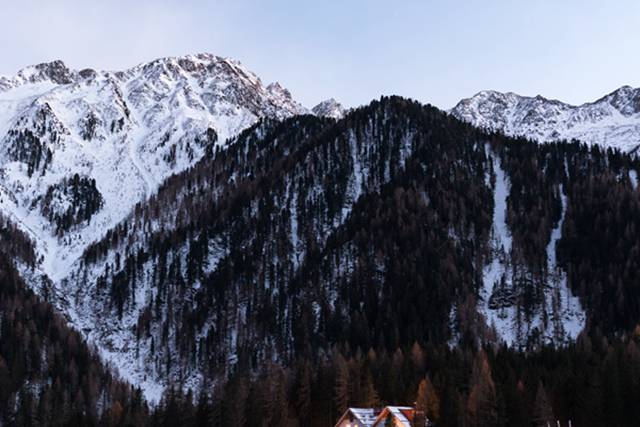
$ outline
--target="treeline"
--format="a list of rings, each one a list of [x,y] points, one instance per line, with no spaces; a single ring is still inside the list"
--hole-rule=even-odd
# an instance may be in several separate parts
[[[27,238],[5,222],[2,226],[3,239],[0,243],[0,426],[59,426],[100,425],[108,426],[133,425],[144,425],[148,412],[147,405],[139,391],[113,377],[111,373],[102,364],[95,351],[89,348],[78,333],[70,330],[65,319],[56,313],[52,307],[28,290],[14,267],[13,260],[18,260],[30,266],[35,263],[33,248]]]
[[[28,266],[33,266],[37,263],[37,258],[34,246],[34,242],[11,221],[0,213],[0,256],[8,256],[15,260],[23,263]]]
[[[640,192],[636,187],[635,176],[626,172],[625,164],[615,156],[600,153],[602,167],[586,179],[573,181],[567,188],[569,203],[566,221],[563,228],[563,235],[558,248],[558,256],[567,272],[571,286],[589,310],[590,325],[606,332],[629,330],[635,326],[640,316]],[[634,160],[635,171],[640,170]],[[576,169],[576,174],[585,172]]]
[[[536,353],[528,354],[503,347],[486,347],[478,350],[427,345],[424,349],[418,344],[392,352],[349,350],[347,346],[336,346],[323,358],[312,360],[304,358],[288,369],[275,364],[264,367],[260,374],[236,372],[224,385],[186,396],[175,390],[169,390],[151,416],[151,424],[161,426],[313,426],[324,427],[333,425],[347,407],[379,407],[387,404],[417,406],[438,426],[542,426],[571,423],[576,426],[635,426],[640,413],[637,403],[640,398],[640,328],[633,337],[609,341],[602,336],[591,338],[583,336],[574,344],[562,349],[545,347]]]

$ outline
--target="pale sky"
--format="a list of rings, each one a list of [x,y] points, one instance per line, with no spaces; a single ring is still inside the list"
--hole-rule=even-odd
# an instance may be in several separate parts
[[[181,1],[159,0],[60,1],[0,0],[0,74],[12,74],[24,66],[60,58],[72,68],[121,69],[159,57],[204,52],[235,58],[259,75],[265,83],[276,81],[289,88],[296,99],[309,107],[331,96],[349,106],[364,104],[383,94],[398,94],[449,109],[459,100],[485,89],[512,91],[525,95],[542,95],[572,103],[579,103],[594,100],[622,85],[640,86],[640,1],[620,1],[562,0],[548,1],[427,1],[329,0],[317,1],[289,0]]]

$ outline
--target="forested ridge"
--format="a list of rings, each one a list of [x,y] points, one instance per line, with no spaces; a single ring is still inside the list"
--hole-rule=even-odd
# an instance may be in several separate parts
[[[586,146],[576,141],[542,144],[478,130],[432,107],[397,97],[383,97],[337,121],[301,115],[284,121],[263,120],[234,139],[226,149],[212,151],[191,169],[170,178],[150,200],[137,206],[131,216],[90,247],[59,291],[83,323],[74,325],[94,340],[125,343],[135,369],[169,387],[161,402],[148,417],[128,421],[156,425],[331,425],[347,406],[420,403],[437,425],[487,426],[542,425],[557,419],[577,426],[634,425],[640,391],[638,254],[640,250],[640,193],[637,189],[638,159],[620,152]],[[581,334],[566,307],[568,295],[576,298],[585,318]],[[489,320],[490,314],[513,329],[511,347],[503,345],[506,333]],[[504,224],[496,224],[496,207],[504,200]],[[486,271],[494,264],[502,271],[493,283]]]
[[[140,391],[122,382],[109,371],[100,360],[95,349],[89,348],[79,333],[70,329],[65,319],[49,305],[27,288],[14,263],[34,264],[35,258],[32,243],[28,237],[2,219],[0,223],[2,238],[0,242],[0,426],[61,426],[94,425],[115,426],[129,424],[142,424],[148,414],[147,405]]]
[[[232,374],[226,383],[213,388],[213,396],[189,394],[185,396],[174,390],[169,390],[151,418],[156,425],[219,426],[332,426],[347,407],[379,407],[386,404],[418,406],[437,426],[548,426],[560,421],[561,425],[588,426],[635,426],[640,412],[637,402],[640,397],[640,329],[631,337],[609,340],[601,336],[590,338],[584,335],[575,343],[563,348],[546,347],[529,354],[502,346],[474,349],[463,346],[452,348],[446,345],[422,347],[418,344],[390,352],[371,348],[366,352],[338,345],[321,359],[301,359],[288,369],[269,363],[257,374],[239,370]]]

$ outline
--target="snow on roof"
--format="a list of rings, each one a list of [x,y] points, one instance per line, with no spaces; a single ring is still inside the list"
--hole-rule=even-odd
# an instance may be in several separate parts
[[[349,408],[348,411],[352,413],[355,418],[362,424],[365,426],[372,426],[376,419],[377,414],[375,409],[371,408]]]
[[[351,414],[352,418],[364,427],[370,427],[382,425],[390,413],[394,419],[394,426],[403,427],[413,427],[410,419],[415,408],[407,406],[387,406],[383,409],[367,408],[348,408],[343,415],[338,421],[337,426]]]
[[[413,409],[412,407],[402,406],[387,406],[386,409],[397,419],[401,426],[406,427],[412,427],[410,420],[406,417],[403,411],[412,411]]]

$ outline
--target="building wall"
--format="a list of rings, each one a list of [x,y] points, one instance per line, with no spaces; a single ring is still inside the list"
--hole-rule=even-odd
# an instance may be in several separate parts
[[[348,418],[336,425],[336,427],[366,427],[355,419],[354,420],[353,422],[350,422]]]
[[[385,427],[388,413],[385,413],[382,417],[377,420],[373,427]],[[404,427],[398,420],[395,416],[392,416],[393,422],[393,426],[396,427]]]

